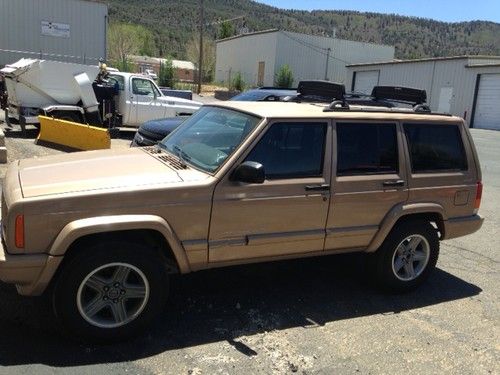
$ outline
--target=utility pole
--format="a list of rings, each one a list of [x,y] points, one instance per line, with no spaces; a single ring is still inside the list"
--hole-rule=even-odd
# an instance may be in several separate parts
[[[198,75],[198,84],[197,93],[200,94],[201,92],[203,69],[203,43],[204,21],[204,7],[203,0],[200,0],[200,22],[199,29],[200,27],[199,50],[199,54]]]
[[[325,74],[325,80],[328,81],[328,69],[330,56],[331,48],[328,48],[327,51],[326,59]]]

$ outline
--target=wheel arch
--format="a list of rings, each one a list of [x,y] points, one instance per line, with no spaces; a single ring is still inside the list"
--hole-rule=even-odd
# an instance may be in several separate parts
[[[120,240],[133,241],[146,241],[159,249],[161,254],[175,262],[175,265],[180,273],[187,273],[191,271],[186,254],[179,240],[169,224],[163,218],[153,215],[117,215],[115,216],[106,216],[82,219],[71,222],[64,227],[54,241],[49,251],[49,255],[56,256],[69,256],[87,242],[98,240],[109,240],[119,238]]]
[[[400,223],[412,220],[422,220],[435,223],[437,231],[440,233],[440,238],[444,238],[445,234],[445,222],[447,219],[444,208],[440,205],[436,203],[415,203],[413,204],[399,205],[393,208],[385,217],[382,222],[378,231],[365,252],[375,252],[382,244],[393,228],[400,224]]]

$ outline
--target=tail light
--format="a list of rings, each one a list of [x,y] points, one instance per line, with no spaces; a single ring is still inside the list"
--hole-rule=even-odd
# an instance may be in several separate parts
[[[478,181],[477,184],[476,195],[474,208],[475,210],[475,212],[477,212],[480,206],[481,201],[482,197],[483,185],[481,181]]]
[[[17,217],[16,215],[15,226],[15,244],[17,248],[24,248],[24,215],[18,215]]]

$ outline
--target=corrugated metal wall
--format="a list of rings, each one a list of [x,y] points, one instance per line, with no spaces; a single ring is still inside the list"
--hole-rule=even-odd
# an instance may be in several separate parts
[[[348,67],[348,78],[347,85],[348,89],[352,87],[353,72],[380,70],[379,85],[388,85],[403,86],[426,89],[428,97],[428,101],[432,110],[437,111],[442,108],[449,108],[449,112],[455,115],[465,117],[470,124],[473,108],[476,83],[479,72],[483,70],[467,67],[472,64],[478,64],[499,63],[498,59],[493,58],[473,57],[466,57],[458,59],[448,59],[407,63],[384,64]],[[487,69],[490,71],[495,71],[500,73],[500,67]]]
[[[216,65],[215,78],[217,82],[230,82],[237,73],[241,73],[245,82],[251,85],[257,85],[258,77],[259,62],[264,62],[264,72],[263,76],[264,80],[263,84],[268,86],[273,84],[276,58],[276,52],[277,32],[269,32],[230,39],[218,42],[216,52]]]
[[[301,80],[308,79],[324,79],[328,61],[328,79],[337,82],[345,82],[347,72],[345,64],[391,60],[394,56],[394,47],[365,43],[280,31],[253,34],[217,42],[216,71],[216,81],[227,82],[230,73],[234,76],[235,72],[239,71],[243,74],[245,81],[251,85],[258,85],[258,62],[265,61],[265,70],[264,85],[271,87],[274,83],[274,79],[281,66],[288,64],[294,73],[295,85]]]
[[[107,5],[100,3],[77,0],[0,0],[0,66],[14,62],[23,57],[32,57],[81,63],[96,64],[99,58],[106,57],[106,37]],[[42,21],[54,22],[69,25],[70,27],[69,37],[42,35]],[[2,50],[33,52],[32,54],[1,51]],[[49,56],[51,55],[65,55],[63,56]]]
[[[308,35],[282,31],[278,35],[276,67],[276,74],[283,64],[289,64],[293,72],[297,84],[300,80],[315,79],[323,79],[327,78],[334,82],[345,83],[347,71],[345,66],[346,64],[381,61],[386,61],[394,58],[395,49],[391,46],[387,46],[368,43],[364,43],[332,38]],[[328,70],[325,68],[328,62]]]

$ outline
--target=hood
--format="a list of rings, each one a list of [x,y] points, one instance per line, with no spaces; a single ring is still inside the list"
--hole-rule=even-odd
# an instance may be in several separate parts
[[[171,118],[159,120],[153,120],[145,122],[139,129],[140,133],[142,129],[147,132],[156,134],[162,138],[169,134],[181,124],[187,117],[174,117],[176,118]]]
[[[42,158],[21,160],[19,164],[19,177],[23,196],[27,198],[47,195],[117,188],[131,188],[135,186],[159,184],[178,183],[183,181],[177,172],[141,148],[131,148],[130,149],[91,151],[57,155]]]

